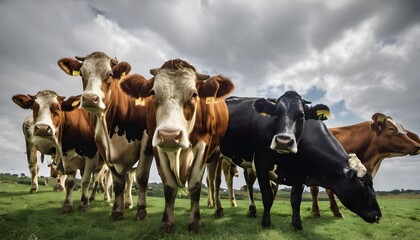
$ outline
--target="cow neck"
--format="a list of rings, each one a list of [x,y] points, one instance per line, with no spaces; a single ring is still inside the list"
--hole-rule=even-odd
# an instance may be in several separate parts
[[[76,109],[69,112],[62,112],[60,119],[62,119],[60,128],[59,139],[62,148],[63,154],[66,154],[69,150],[74,149],[76,153],[84,157],[92,158],[96,155],[97,150],[94,139],[94,131],[88,120],[89,117],[87,112],[82,109]]]

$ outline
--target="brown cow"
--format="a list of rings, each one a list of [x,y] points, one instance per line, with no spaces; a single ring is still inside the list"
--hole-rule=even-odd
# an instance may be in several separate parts
[[[225,77],[219,76],[208,78],[209,76],[197,73],[194,67],[185,61],[178,59],[174,59],[164,63],[160,69],[152,69],[151,74],[155,76],[149,81],[138,75],[129,76],[121,82],[121,87],[126,93],[135,98],[146,101],[150,110],[148,117],[148,129],[149,135],[153,135],[152,143],[155,148],[158,171],[164,185],[165,199],[165,208],[160,229],[164,233],[172,232],[174,224],[174,205],[177,192],[179,187],[185,187],[187,181],[191,205],[191,209],[188,228],[192,232],[197,233],[201,232],[201,224],[199,206],[202,179],[207,159],[218,146],[226,130],[228,122],[228,112],[224,99],[226,95],[230,94],[234,87],[231,81]]]
[[[420,141],[417,135],[409,131],[404,129],[402,125],[394,121],[392,118],[381,113],[375,113],[372,117],[372,121],[368,121],[348,126],[332,128],[329,129],[334,136],[341,144],[348,153],[355,153],[370,174],[374,177],[378,170],[382,161],[386,158],[390,158],[400,156],[415,155],[420,153]],[[320,216],[318,202],[318,198],[319,186],[310,186],[313,202],[312,211],[312,215],[315,219]],[[334,195],[331,190],[327,189],[326,190],[330,200],[330,207],[335,217],[343,217],[335,200]]]
[[[38,91],[36,96],[19,94],[13,96],[12,100],[18,105],[25,109],[32,109],[33,113],[33,123],[30,127],[30,131],[33,131],[31,142],[36,146],[42,145],[51,147],[60,157],[64,172],[67,176],[65,183],[66,191],[66,196],[63,205],[63,213],[70,213],[73,209],[72,190],[75,183],[75,176],[78,169],[82,176],[82,193],[81,202],[79,209],[84,211],[88,209],[88,189],[91,173],[100,163],[99,155],[93,138],[94,130],[90,126],[88,122],[89,117],[87,112],[81,109],[73,109],[78,105],[79,97],[71,97],[67,99],[50,90]],[[44,144],[49,141],[51,144]]]
[[[124,207],[132,208],[131,189],[128,194],[124,194],[124,188],[128,189],[131,185],[129,172],[138,161],[138,165],[136,175],[138,190],[137,219],[142,220],[147,218],[146,203],[146,193],[153,153],[151,146],[147,147],[148,137],[146,133],[146,108],[136,104],[134,100],[122,92],[119,83],[121,77],[129,72],[132,67],[126,62],[119,63],[115,58],[111,58],[102,52],[93,52],[85,57],[63,58],[58,61],[59,67],[66,73],[73,76],[82,76],[83,92],[81,98],[81,107],[85,109],[95,117],[93,124],[95,131],[95,141],[101,155],[105,159],[112,173],[114,194],[114,203],[111,216],[114,221],[123,217]]]

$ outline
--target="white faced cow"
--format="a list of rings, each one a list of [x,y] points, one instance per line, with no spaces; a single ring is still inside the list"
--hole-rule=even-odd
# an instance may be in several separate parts
[[[90,113],[95,116],[95,120],[93,124],[95,131],[95,140],[99,151],[105,159],[112,173],[115,198],[114,205],[112,209],[112,220],[120,219],[123,215],[124,209],[124,195],[127,197],[132,196],[124,193],[124,188],[129,177],[127,173],[139,161],[136,174],[138,189],[137,220],[145,220],[147,216],[146,207],[146,193],[153,153],[151,146],[147,147],[148,136],[145,132],[146,128],[146,114],[145,107],[136,104],[134,100],[122,92],[119,83],[121,76],[126,74],[130,71],[131,67],[127,62],[118,63],[116,59],[108,57],[104,52],[93,52],[85,57],[67,58],[60,59],[58,62],[59,67],[66,73],[70,75],[82,75],[83,90],[81,98],[81,107],[85,109]],[[130,206],[132,202],[130,197],[125,200],[125,206]],[[128,187],[131,186],[131,182],[129,182]],[[132,189],[127,189],[130,193]]]
[[[161,232],[171,232],[174,224],[174,205],[178,187],[185,187],[187,181],[191,204],[191,211],[189,221],[189,230],[198,234],[201,230],[199,203],[202,179],[207,160],[207,156],[213,152],[219,144],[226,130],[228,122],[228,114],[226,105],[223,98],[235,88],[230,80],[222,76],[209,77],[196,72],[195,68],[185,61],[178,59],[174,59],[164,63],[160,69],[150,70],[154,78],[148,81],[137,75],[129,76],[121,82],[121,86],[126,93],[135,98],[151,98],[149,105],[150,111],[148,118],[148,132],[153,135],[152,142],[157,152],[157,166],[164,186],[165,196],[165,208],[162,220]]]

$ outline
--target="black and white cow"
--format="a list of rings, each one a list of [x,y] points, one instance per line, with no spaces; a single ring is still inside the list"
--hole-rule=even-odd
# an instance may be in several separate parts
[[[271,224],[270,211],[273,201],[273,193],[270,187],[270,179],[282,184],[292,186],[291,200],[293,211],[292,223],[295,228],[302,229],[301,221],[299,212],[302,193],[304,184],[326,186],[332,189],[347,208],[361,216],[365,221],[372,222],[378,221],[381,216],[381,212],[375,196],[370,175],[366,174],[362,178],[358,177],[356,171],[348,165],[350,157],[321,121],[307,120],[317,118],[317,112],[327,109],[322,104],[310,108],[298,93],[289,90],[275,102],[264,99],[240,98],[232,98],[227,101],[229,112],[229,126],[220,146],[222,154],[236,164],[245,167],[254,165],[262,195],[264,210],[261,225],[268,228]],[[275,174],[270,174],[273,169]]]

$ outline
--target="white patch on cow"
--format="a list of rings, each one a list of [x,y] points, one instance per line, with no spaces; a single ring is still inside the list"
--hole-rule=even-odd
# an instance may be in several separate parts
[[[190,174],[188,184],[195,184],[201,182],[203,173],[204,173],[204,168],[205,164],[202,164],[205,159],[203,159],[206,146],[206,142],[200,141],[193,147],[193,163]]]
[[[353,153],[348,155],[350,156],[349,160],[349,162],[350,167],[357,171],[357,175],[358,177],[362,177],[367,173],[367,169],[366,168],[362,163],[358,157],[354,154]]]
[[[80,70],[84,79],[87,83],[82,96],[83,97],[84,95],[97,96],[99,97],[98,102],[99,100],[98,107],[102,110],[106,108],[106,107],[103,101],[105,94],[102,90],[102,80],[108,78],[108,75],[111,71],[110,59],[106,58],[89,58],[84,61]]]
[[[397,129],[397,131],[399,134],[403,134],[405,135],[407,134],[405,130],[402,126],[402,125],[394,121],[393,119],[387,118],[387,121],[391,122]]]
[[[158,146],[160,141],[159,136],[159,131],[181,131],[181,138],[179,142],[179,148],[187,148],[191,146],[188,138],[194,127],[196,111],[194,111],[192,119],[188,122],[185,118],[183,110],[184,104],[190,97],[194,90],[196,92],[196,73],[190,69],[178,69],[177,71],[173,71],[166,69],[161,69],[155,77],[153,89],[155,93],[155,97],[159,104],[156,113],[157,126],[153,138],[152,143],[154,147]]]
[[[56,96],[51,94],[46,95],[48,96],[40,95],[38,95],[35,101],[39,106],[38,115],[36,120],[33,125],[39,125],[41,124],[49,126],[52,130],[52,134],[55,135],[58,129],[58,125],[57,128],[53,125],[51,109],[50,107],[54,104],[58,104],[58,102]]]

